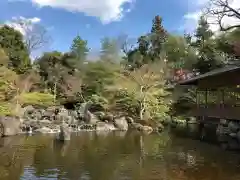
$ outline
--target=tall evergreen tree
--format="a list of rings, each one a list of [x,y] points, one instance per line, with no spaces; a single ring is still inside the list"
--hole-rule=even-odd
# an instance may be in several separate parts
[[[82,39],[79,35],[74,38],[70,49],[72,53],[76,56],[78,60],[83,61],[85,61],[87,56],[89,52],[89,49],[87,45],[87,41]]]
[[[195,34],[196,40],[197,41],[193,43],[193,46],[197,48],[198,52],[198,60],[194,67],[196,69],[201,73],[205,73],[214,69],[221,67],[223,64],[222,60],[221,55],[218,51],[216,47],[216,44],[212,38],[213,34],[208,23],[206,19],[202,16],[199,21],[199,23]]]
[[[162,19],[158,14],[153,20],[151,32],[151,45],[152,49],[151,51],[152,57],[153,59],[161,57],[160,56],[160,55],[163,51],[163,45],[166,41],[167,37],[167,33],[162,24]]]
[[[201,47],[203,47],[205,42],[209,40],[213,35],[213,33],[207,21],[204,16],[201,16],[199,22],[198,21],[198,26],[196,31],[195,36],[197,40],[196,41],[196,46]]]

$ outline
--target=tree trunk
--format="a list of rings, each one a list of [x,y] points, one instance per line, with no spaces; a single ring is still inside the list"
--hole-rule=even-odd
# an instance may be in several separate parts
[[[55,80],[54,89],[54,105],[56,105],[56,96],[57,86],[57,82]]]
[[[140,120],[143,120],[144,116],[143,118],[145,110],[144,105],[143,103],[140,103],[140,108],[141,106],[140,111]]]
[[[143,120],[144,116],[143,118],[144,115],[145,109],[145,98],[143,92],[143,88],[145,87],[141,86],[140,89],[141,98],[140,107],[140,115],[139,113],[140,120]]]

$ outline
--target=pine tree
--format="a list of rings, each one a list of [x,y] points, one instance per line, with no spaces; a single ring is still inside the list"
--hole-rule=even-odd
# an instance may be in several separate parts
[[[201,17],[195,34],[196,40],[196,42],[192,44],[198,49],[199,55],[198,54],[199,57],[197,62],[195,65],[195,69],[196,69],[201,73],[205,73],[209,71],[213,70],[222,66],[222,62],[221,62],[219,53],[216,48],[216,46],[214,42],[211,38],[213,36],[213,32],[212,32],[208,23],[206,19],[202,16]]]
[[[87,41],[83,40],[79,35],[74,38],[70,49],[73,54],[77,57],[77,59],[82,61],[86,60],[87,55],[89,51],[89,48],[87,46]]]
[[[153,59],[158,58],[159,58],[161,53],[162,53],[163,49],[163,45],[166,41],[167,37],[167,33],[162,24],[162,19],[158,14],[153,20],[151,32],[151,37],[152,57]]]
[[[196,41],[196,46],[198,46],[199,48],[199,46],[203,47],[206,41],[208,41],[213,35],[213,33],[207,21],[204,16],[201,16],[199,21],[195,36],[197,40]]]

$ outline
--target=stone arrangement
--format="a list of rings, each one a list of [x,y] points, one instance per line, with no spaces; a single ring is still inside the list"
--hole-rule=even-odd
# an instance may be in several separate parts
[[[32,106],[27,106],[22,109],[23,114],[21,118],[13,117],[1,117],[0,122],[0,136],[6,136],[15,135],[21,133],[58,133],[58,139],[63,141],[66,140],[70,140],[70,132],[87,131],[111,131],[115,130],[122,131],[126,131],[132,129],[149,134],[156,129],[146,125],[140,123],[136,123],[131,117],[121,116],[115,116],[111,113],[99,112],[95,112],[93,113],[88,110],[89,106],[88,104],[83,104],[78,110],[68,110],[63,107],[50,107],[46,109],[36,108]],[[161,128],[157,130],[163,130],[162,126]]]
[[[218,140],[222,147],[225,149],[240,150],[240,123],[237,121],[222,119],[221,119],[218,125],[216,130],[216,134],[218,138]]]

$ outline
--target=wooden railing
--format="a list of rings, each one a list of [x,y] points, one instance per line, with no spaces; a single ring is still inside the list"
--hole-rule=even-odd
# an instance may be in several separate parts
[[[196,116],[203,116],[216,118],[220,118],[231,119],[240,120],[240,105],[236,105],[218,104],[220,105],[212,104],[208,104],[206,105],[198,105],[194,106],[190,114]]]

